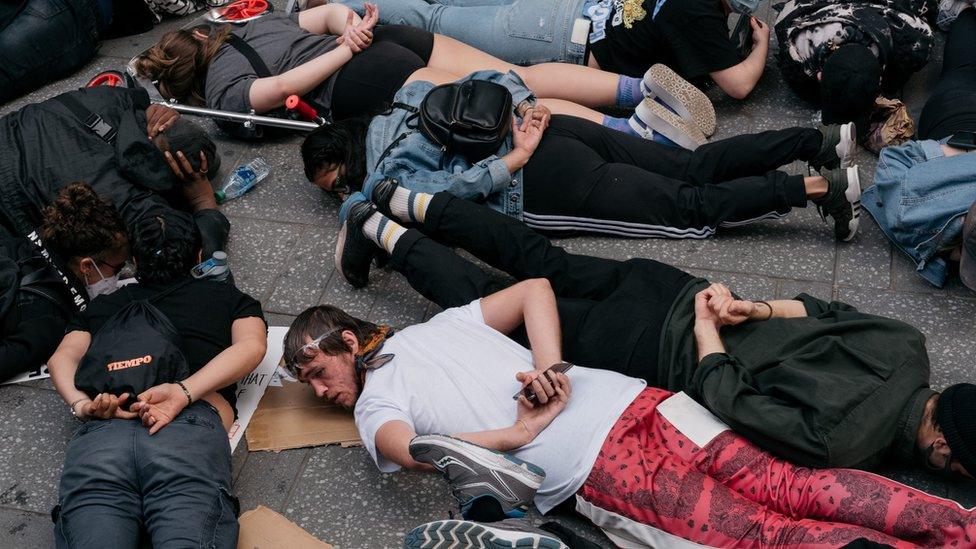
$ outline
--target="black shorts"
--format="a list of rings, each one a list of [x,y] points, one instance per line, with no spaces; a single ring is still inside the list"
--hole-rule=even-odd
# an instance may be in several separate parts
[[[433,47],[434,35],[428,31],[403,25],[380,25],[375,28],[372,43],[367,49],[356,55],[338,71],[333,89],[331,110],[333,119],[337,120],[381,110],[390,104],[394,96],[409,76],[417,70],[427,66]]]

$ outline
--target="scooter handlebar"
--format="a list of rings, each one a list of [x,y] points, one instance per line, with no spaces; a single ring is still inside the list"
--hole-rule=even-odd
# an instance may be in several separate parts
[[[291,95],[286,99],[285,104],[286,109],[296,112],[302,119],[310,121],[317,121],[319,117],[315,109],[304,101],[297,95]]]

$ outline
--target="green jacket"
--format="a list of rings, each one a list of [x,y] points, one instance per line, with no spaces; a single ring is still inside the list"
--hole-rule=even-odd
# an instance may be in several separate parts
[[[929,364],[924,335],[907,323],[859,312],[852,306],[838,302],[826,303],[803,293],[795,298],[805,304],[808,317],[750,322],[723,328],[720,333],[728,353],[707,355],[698,365],[694,334],[694,295],[709,284],[696,278],[675,301],[661,337],[658,383],[671,391],[686,391],[739,433],[765,449],[800,465],[818,467],[851,467],[869,469],[893,460],[905,463],[912,462],[917,430],[926,401],[935,392],[929,389]]]

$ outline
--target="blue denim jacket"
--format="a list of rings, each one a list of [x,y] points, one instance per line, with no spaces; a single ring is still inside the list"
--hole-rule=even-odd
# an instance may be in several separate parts
[[[443,152],[439,146],[425,138],[417,129],[406,126],[413,114],[404,109],[395,108],[388,114],[378,116],[371,122],[366,139],[366,183],[386,178],[394,178],[407,189],[429,193],[447,191],[458,197],[486,202],[491,208],[521,220],[523,208],[523,192],[522,169],[511,175],[501,158],[513,149],[511,134],[495,154],[473,164],[460,155],[452,155],[441,162]],[[534,101],[532,93],[514,72],[478,71],[461,80],[485,80],[503,85],[512,93],[514,106],[527,99]],[[418,107],[426,95],[435,85],[429,82],[417,81],[406,85],[397,92],[393,101]],[[396,144],[377,167],[376,163],[388,146],[406,132],[411,132]]]
[[[945,260],[936,254],[958,243],[961,236],[964,215],[976,200],[976,152],[945,157],[940,146],[949,139],[940,140],[910,141],[898,147],[887,147],[881,152],[873,186],[864,191],[861,200],[863,206],[872,215],[887,237],[916,263],[918,273],[934,286],[943,287],[947,277],[947,266]]]

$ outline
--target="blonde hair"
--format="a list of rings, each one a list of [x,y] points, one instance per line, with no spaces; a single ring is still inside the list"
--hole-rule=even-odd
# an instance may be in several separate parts
[[[204,105],[206,101],[204,88],[206,73],[210,62],[231,31],[229,24],[209,31],[205,39],[198,38],[194,33],[209,30],[205,27],[197,27],[172,31],[163,35],[159,42],[137,58],[135,64],[138,74],[149,79],[157,82],[157,88],[166,99],[174,99],[182,103],[193,105]]]

